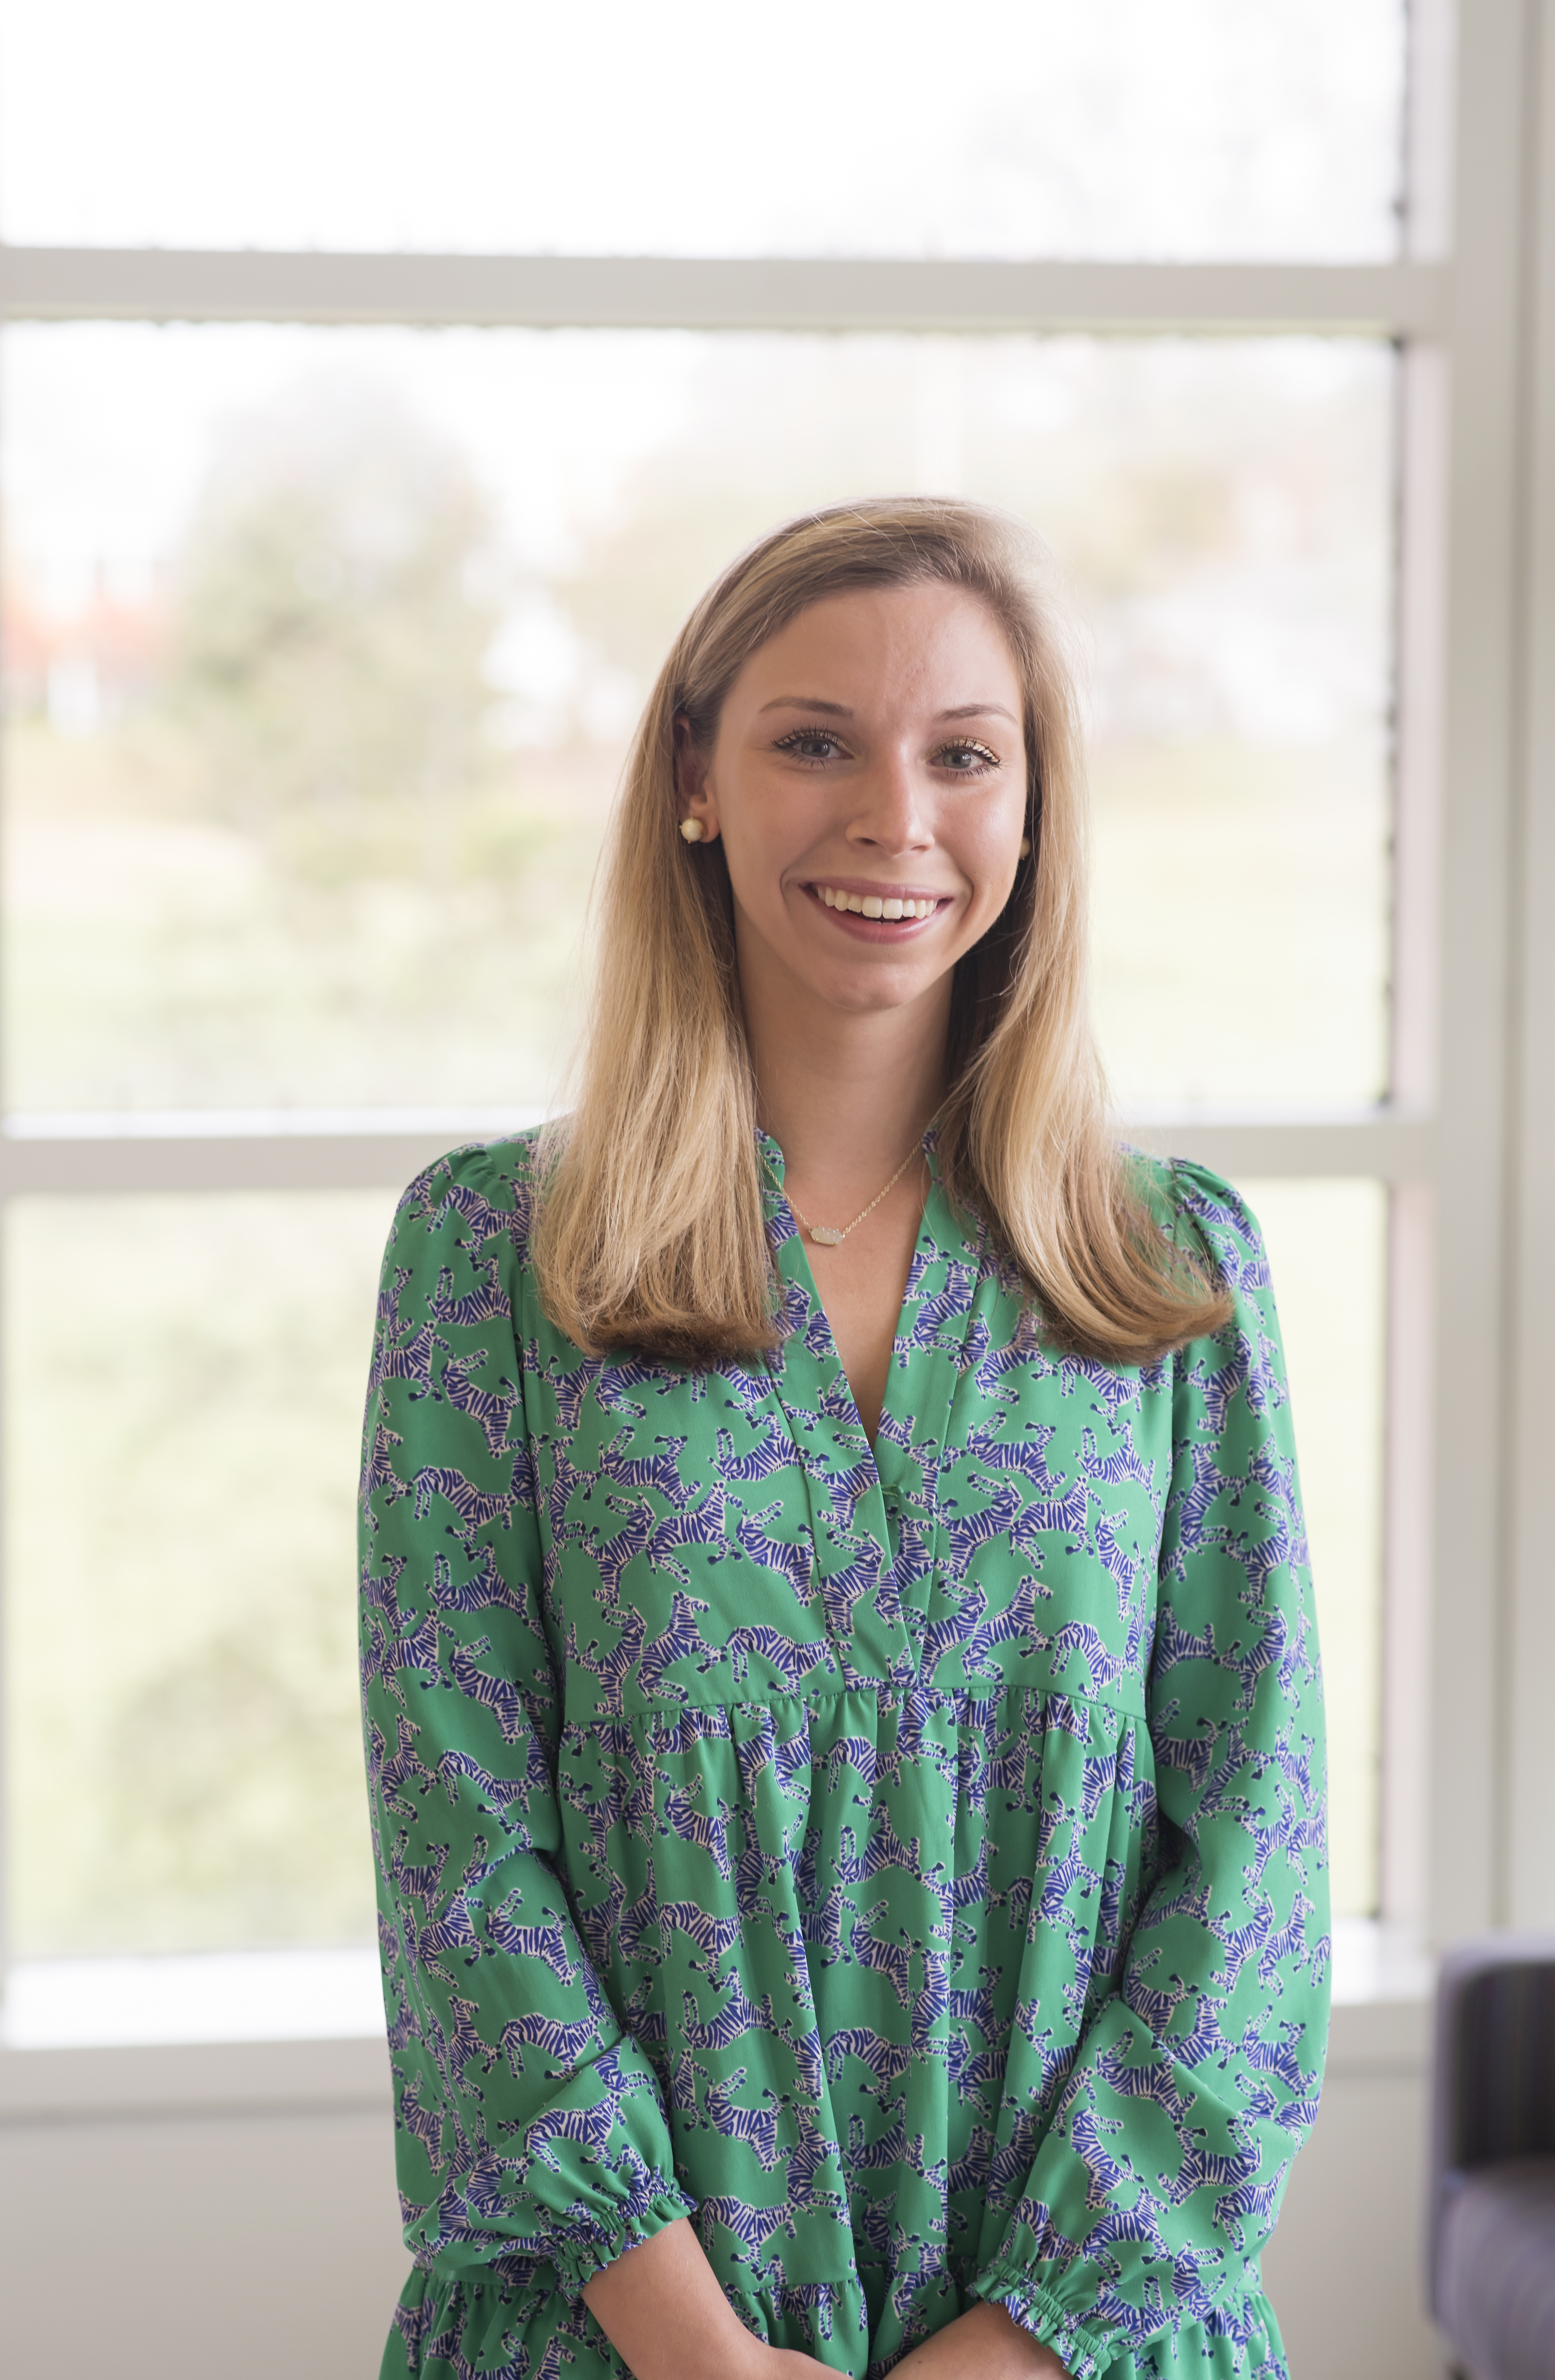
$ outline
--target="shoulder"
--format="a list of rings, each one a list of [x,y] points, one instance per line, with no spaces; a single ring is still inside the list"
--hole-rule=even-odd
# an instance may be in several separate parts
[[[1201,1163],[1186,1159],[1154,1157],[1133,1148],[1124,1148],[1131,1185],[1157,1226],[1180,1247],[1200,1259],[1232,1293],[1248,1294],[1269,1287],[1270,1274],[1261,1230],[1249,1205],[1225,1178]]]
[[[434,1160],[410,1183],[400,1198],[390,1234],[390,1246],[406,1252],[426,1239],[480,1249],[498,1237],[513,1245],[521,1257],[527,1256],[533,1218],[540,1165],[539,1149],[540,1125],[501,1139],[461,1146]]]
[[[1250,1206],[1222,1175],[1193,1160],[1148,1158],[1132,1151],[1137,1161],[1136,1190],[1169,1237],[1230,1294],[1231,1312],[1220,1329],[1183,1343],[1172,1355],[1177,1441],[1200,1446],[1246,1431],[1275,1428],[1288,1455],[1289,1396],[1282,1342],[1262,1232]]]

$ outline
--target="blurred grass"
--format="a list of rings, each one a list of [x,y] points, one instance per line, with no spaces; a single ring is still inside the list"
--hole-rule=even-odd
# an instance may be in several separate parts
[[[276,1196],[18,1199],[9,1208],[7,1362],[11,1489],[6,1522],[11,1949],[18,1956],[348,1941],[371,1936],[371,1882],[355,1680],[354,1503],[363,1387],[379,1258],[395,1196],[356,1193]]]
[[[1101,745],[1095,759],[1094,997],[1098,1034],[1113,1099],[1123,1107],[1318,1110],[1365,1106],[1385,1096],[1388,1077],[1389,846],[1385,780],[1373,754],[1353,745],[1300,752],[1249,748],[1219,742]]]
[[[417,854],[362,850],[349,868],[286,862],[237,826],[174,809],[138,809],[122,797],[115,738],[77,747],[35,722],[12,730],[6,852],[11,918],[5,947],[9,1104],[21,1108],[528,1103],[548,1096],[575,1008],[583,914],[618,761],[592,751],[525,754],[500,782],[454,806],[441,868],[429,879]]]

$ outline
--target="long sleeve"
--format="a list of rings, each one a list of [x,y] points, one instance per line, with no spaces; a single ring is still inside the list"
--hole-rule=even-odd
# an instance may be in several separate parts
[[[499,2267],[504,2281],[554,2286],[574,2299],[598,2268],[692,2207],[676,2185],[663,2103],[651,2069],[613,2012],[589,1963],[555,1864],[561,1836],[554,1778],[557,1712],[552,1661],[539,1610],[541,1551],[514,1318],[523,1260],[524,1190],[476,1151],[434,1166],[402,1200],[385,1257],[365,1429],[361,1511],[361,1642],[365,1726],[406,2240],[421,2265]]]
[[[1234,1297],[1234,1318],[1216,1339],[1192,1343],[1174,1358],[1172,1474],[1160,1545],[1157,1623],[1147,1704],[1156,1774],[1155,1850],[1115,1986],[1096,2010],[1025,2188],[974,2285],[1058,2353],[1076,2380],[1089,2380],[1117,2355],[1197,2323],[1210,2336],[1234,2334],[1294,2158],[1315,2113],[1326,2034],[1330,1957],[1320,1682],[1288,1397],[1267,1266],[1253,1219],[1216,1177],[1178,1166],[1176,1196]]]

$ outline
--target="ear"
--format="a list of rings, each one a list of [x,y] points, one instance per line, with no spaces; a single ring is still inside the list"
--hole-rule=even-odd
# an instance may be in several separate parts
[[[705,760],[693,741],[689,721],[684,712],[676,713],[674,721],[675,780],[678,820],[695,820],[702,825],[702,842],[716,840],[720,832],[717,802]]]

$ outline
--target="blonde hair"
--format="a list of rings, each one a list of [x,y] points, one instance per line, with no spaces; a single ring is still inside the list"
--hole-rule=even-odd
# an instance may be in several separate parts
[[[711,749],[727,690],[749,656],[813,603],[845,591],[930,582],[967,590],[987,603],[1006,636],[1025,695],[1029,854],[1002,917],[957,968],[938,1148],[942,1185],[957,1211],[981,1220],[1019,1276],[1039,1329],[1060,1347],[1113,1362],[1138,1363],[1223,1321],[1230,1303],[1147,1210],[1132,1166],[1109,1130],[1087,998],[1087,814],[1075,679],[1043,583],[1044,549],[1017,521],[968,502],[911,498],[869,500],[799,517],[737,556],[693,610],[661,672],[637,732],[607,845],[599,896],[599,964],[575,1110],[544,1141],[534,1256],[541,1301],[551,1319],[586,1348],[636,1348],[673,1361],[707,1365],[777,1344],[775,1278],[764,1231],[754,1081],[742,1021],[730,886],[721,843],[689,848],[678,834],[674,721],[682,716],[699,750]]]

